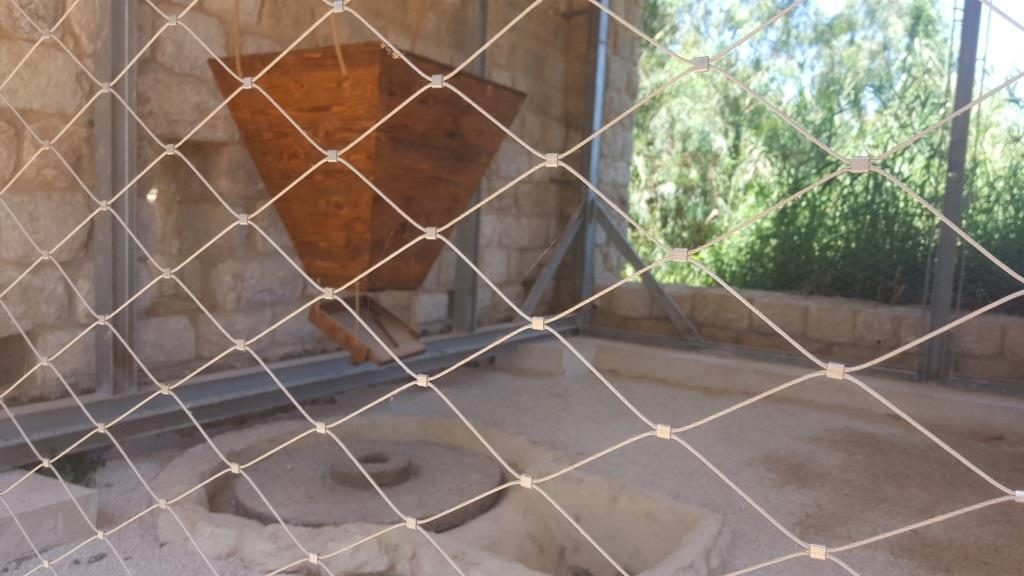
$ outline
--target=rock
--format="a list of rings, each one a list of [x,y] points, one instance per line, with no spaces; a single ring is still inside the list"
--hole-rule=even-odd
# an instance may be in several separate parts
[[[79,82],[80,68],[63,50],[46,43],[38,46],[13,75],[4,89],[4,95],[13,107],[21,111],[32,111],[72,115],[84,104],[87,96],[83,85]],[[29,42],[0,39],[0,69],[6,74],[12,72],[33,45]]]
[[[14,172],[17,162],[18,140],[17,133],[13,125],[4,121],[0,121],[0,186],[7,184]]]
[[[139,322],[136,334],[135,351],[147,368],[152,369],[156,367],[181,363],[194,359],[196,355],[196,336],[194,327],[188,317],[183,315],[142,318]]]
[[[98,46],[98,42],[107,36],[109,2],[101,0],[79,0],[78,4],[70,12],[66,20],[66,24],[79,43],[85,55],[89,56],[95,53]]]
[[[40,33],[36,28],[51,29],[65,9],[64,0],[15,0],[14,2],[8,1],[0,3],[0,28],[14,36],[34,40],[40,37]],[[20,6],[20,10],[14,4],[16,3]]]
[[[139,76],[139,115],[149,128],[160,138],[169,141],[177,141],[198,126],[224,99],[212,83],[188,76],[178,75],[153,67],[146,67]],[[240,136],[228,110],[223,109],[205,123],[189,140],[199,142],[216,142],[225,143],[237,141]]]
[[[75,232],[52,255],[60,262],[65,262],[79,257],[88,239],[91,222],[74,231],[90,214],[90,201],[83,192],[59,189],[53,190],[42,188],[17,186],[8,190],[4,198],[11,211],[0,208],[0,258],[12,262],[30,263],[41,255],[32,245],[29,238],[42,250],[52,250],[70,233]],[[15,217],[21,228],[14,222]]]
[[[182,22],[189,27],[179,26],[168,27],[155,42],[154,51],[156,61],[174,72],[194,76],[212,81],[212,75],[207,61],[215,56],[226,59],[225,35],[220,21],[216,18],[194,10],[182,17]]]
[[[230,260],[217,265],[212,271],[208,288],[217,309],[230,310],[283,303],[296,300],[302,292],[304,279],[289,263],[279,256],[274,255],[242,260]]]
[[[18,278],[27,267],[19,265],[0,264],[0,293],[8,291],[1,298],[23,331],[27,332],[40,325],[55,324],[68,314],[68,287],[66,282],[53,264],[42,262],[36,266],[7,291],[14,280]],[[18,333],[16,328],[5,311],[0,310],[0,337]]]
[[[35,550],[47,550],[58,546],[77,544],[96,536],[95,529],[90,527],[89,523],[96,523],[98,491],[69,483],[65,486],[57,480],[40,474],[32,474],[5,496],[5,506],[0,507],[0,525],[7,527],[0,534],[0,554],[6,560],[24,557],[34,557]],[[0,482],[6,488],[20,480],[25,471],[17,469],[0,473]],[[27,533],[32,534],[31,546],[9,517],[13,513]]]

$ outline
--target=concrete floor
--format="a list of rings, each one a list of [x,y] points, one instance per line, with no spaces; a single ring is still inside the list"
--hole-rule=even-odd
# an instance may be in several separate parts
[[[806,382],[690,431],[684,437],[784,525],[805,540],[831,546],[845,544],[1000,495],[1000,493],[900,419],[881,410],[862,410],[865,393],[849,383],[818,379]],[[583,458],[647,429],[597,378],[582,371],[528,375],[504,371],[492,365],[459,370],[436,383],[470,421],[502,429]],[[862,576],[908,575],[1019,576],[1024,572],[1024,504],[1000,504],[839,555]],[[586,471],[612,477],[721,513],[732,533],[726,569],[736,570],[796,551],[797,547],[679,444],[648,437],[585,466]],[[904,386],[912,398],[923,390],[930,400],[926,411],[904,402],[901,406],[1001,483],[1024,489],[1024,410],[1020,399],[970,394],[937,397],[919,384],[893,384],[869,375],[863,379],[887,391]],[[655,422],[684,425],[752,396],[750,385],[735,387],[726,382],[685,383],[685,363],[676,378],[637,378],[629,365],[601,369],[623,394]],[[113,538],[134,575],[211,574],[188,546],[158,545],[151,520],[145,517]],[[122,459],[114,458],[97,472],[101,525],[112,526],[144,508],[148,498]],[[128,443],[128,452],[144,477],[151,478],[183,448],[198,441],[195,435],[166,435],[158,439]],[[413,388],[369,412],[449,418],[452,411],[432,391]],[[94,542],[57,567],[57,573],[94,576],[124,573],[103,544]],[[330,402],[307,406],[316,418],[340,417],[387,392],[387,387],[348,393]],[[767,576],[832,576],[846,573],[835,565],[801,558],[755,572]],[[224,576],[251,574],[242,566],[218,561],[216,568]],[[32,562],[0,568],[2,576],[24,574]],[[758,386],[767,389],[783,382],[769,375]],[[294,410],[273,417],[295,418]],[[999,417],[985,419],[986,407]]]

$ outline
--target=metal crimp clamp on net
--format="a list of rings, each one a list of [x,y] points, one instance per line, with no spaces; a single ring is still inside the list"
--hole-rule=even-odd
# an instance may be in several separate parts
[[[825,546],[816,544],[810,544],[808,550],[808,554],[811,559],[820,560],[826,560],[828,557],[827,549]]]
[[[691,59],[691,63],[693,71],[698,72],[706,72],[710,70],[710,64],[711,64],[709,56],[699,56]]]
[[[415,382],[417,386],[424,387],[429,387],[429,377],[425,374],[417,374]]]
[[[430,79],[430,88],[435,89],[439,89],[444,87],[444,76],[440,74],[433,74]]]
[[[852,173],[865,173],[870,171],[872,167],[872,159],[868,156],[858,156],[849,159],[849,171]]]
[[[425,227],[424,230],[425,239],[430,240],[434,240],[438,239],[438,231],[437,227],[432,226],[430,227]]]
[[[537,316],[531,318],[530,326],[532,330],[544,330],[546,325],[544,317],[535,317]]]
[[[671,427],[667,425],[663,424],[659,424],[656,426],[655,433],[656,437],[662,439],[671,439],[672,431]]]
[[[559,155],[556,153],[548,153],[544,155],[544,166],[550,168],[557,168],[559,165]]]
[[[687,263],[690,259],[690,254],[689,249],[685,248],[673,248],[669,253],[668,257],[671,262],[682,263]]]
[[[1016,503],[1020,503],[1024,504],[1024,490],[1016,490],[1014,494],[1014,500]]]
[[[846,368],[844,364],[833,362],[829,362],[826,367],[825,372],[825,376],[830,379],[842,380],[845,375]]]
[[[519,485],[524,488],[528,489],[532,489],[534,485],[534,480],[532,476],[527,474],[522,474],[519,479]]]

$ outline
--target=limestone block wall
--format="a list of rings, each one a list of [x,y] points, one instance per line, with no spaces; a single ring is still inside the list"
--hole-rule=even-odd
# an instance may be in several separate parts
[[[193,34],[233,68],[235,53],[277,52],[290,45],[325,12],[320,0],[240,0],[210,0],[200,0],[181,20],[185,26],[165,27],[165,19],[146,3],[139,3],[137,44],[143,51],[138,61],[139,168],[147,172],[137,184],[138,236],[147,254],[140,254],[138,286],[147,288],[136,301],[138,319],[136,351],[144,364],[160,378],[170,379],[220,355],[233,344],[205,315],[213,315],[234,338],[251,338],[274,327],[254,348],[267,361],[334,349],[306,319],[306,313],[290,314],[317,296],[285,258],[296,259],[285,229],[272,209],[253,219],[285,253],[250,227],[235,227],[227,207],[249,213],[270,197],[208,70],[209,54]],[[47,152],[33,159],[37,146],[22,119],[45,140],[54,138],[98,89],[62,49],[45,41],[31,58],[31,74],[21,73],[0,90],[11,106],[0,101],[0,185],[10,185],[2,197],[41,246],[51,244],[87,218],[97,206],[82,189],[95,187],[93,109],[80,114],[55,143],[76,175]],[[588,4],[583,0],[547,0],[524,18],[487,51],[487,77],[528,94],[512,131],[542,152],[566,150],[589,132],[590,69]],[[93,224],[88,222],[52,256],[63,267],[39,266],[21,276],[37,256],[0,209],[0,288],[20,280],[1,297],[42,355],[63,351],[55,364],[80,392],[94,388],[92,336],[63,349],[95,320],[84,303],[94,299]],[[480,264],[484,273],[515,301],[521,301],[543,263],[543,257],[582,198],[581,186],[561,170],[545,170],[530,176],[481,210]],[[400,49],[457,65],[482,44],[477,0],[355,0],[362,17]],[[20,2],[40,26],[53,26],[72,4],[54,34],[91,71],[100,42],[107,34],[109,3],[102,0]],[[381,293],[380,298],[388,306],[428,332],[446,329],[456,267],[455,253],[442,253],[420,291]],[[607,117],[611,118],[635,96],[637,38],[614,24]],[[629,122],[606,133],[600,187],[624,202],[629,175]],[[39,35],[6,1],[0,4],[0,74],[7,75]],[[504,142],[481,186],[485,195],[505,185],[538,161],[510,138]],[[0,313],[0,354],[27,370],[36,363],[21,336]],[[60,383],[40,370],[8,397],[19,402],[64,396]],[[482,282],[478,293],[481,324],[511,320],[513,311]],[[492,35],[532,3],[527,0],[491,1],[488,29]],[[376,41],[368,26],[345,14],[334,17],[341,42]],[[326,20],[295,48],[330,45],[333,36]],[[208,370],[251,363],[244,353],[229,353]],[[615,8],[638,22],[640,2],[618,2]],[[168,14],[180,12],[189,1],[161,0],[155,4]],[[601,273],[618,273],[614,254],[601,252]],[[188,136],[177,156],[163,156],[163,144]],[[547,307],[558,307],[572,290],[552,290]],[[179,267],[180,282],[160,278],[159,267]],[[564,160],[582,170],[582,152]]]
[[[797,295],[744,289],[741,294],[770,319],[807,349],[821,358],[851,364],[873,359],[921,336],[927,331],[927,310],[913,306],[892,306],[854,299]],[[958,375],[976,378],[1024,381],[1024,317],[988,313],[971,320],[953,330],[953,370]],[[796,352],[789,344],[731,294],[720,288],[665,285],[666,289],[708,341],[783,352]],[[674,328],[640,283],[629,283],[619,287],[600,300],[592,320],[598,327],[662,334],[674,334]],[[920,345],[887,361],[884,366],[914,370],[923,369],[925,345]]]
[[[32,347],[45,357],[66,350],[53,364],[77,389],[88,390],[93,386],[86,376],[93,371],[93,339],[87,336],[71,344],[87,324],[78,314],[76,289],[86,289],[84,278],[91,271],[92,225],[88,218],[96,206],[86,191],[95,179],[90,112],[79,115],[95,92],[87,76],[92,69],[95,46],[94,23],[85,11],[70,14],[55,32],[55,39],[67,47],[67,52],[54,41],[45,42],[31,51],[40,34],[28,18],[7,1],[0,6],[0,192],[0,349],[0,390],[20,380],[24,382],[4,399],[10,403],[65,394],[63,386],[50,369],[41,368],[26,377],[27,369],[36,363]],[[22,1],[25,12],[41,27],[50,28],[60,19],[66,6],[63,0]],[[51,251],[44,261],[42,251]]]

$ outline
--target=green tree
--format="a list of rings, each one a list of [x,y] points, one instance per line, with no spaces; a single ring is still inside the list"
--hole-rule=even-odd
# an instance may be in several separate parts
[[[831,16],[810,5],[802,6],[737,49],[718,64],[826,144],[844,156],[883,152],[942,118],[950,110],[950,28],[935,0],[860,0]],[[841,166],[836,161],[742,89],[715,72],[686,77],[637,114],[630,208],[637,220],[673,245],[698,247]],[[928,269],[935,240],[936,219],[880,175],[841,175],[752,226],[702,252],[701,258],[730,284],[743,287],[868,298],[886,302],[920,302],[925,298]],[[988,104],[972,135],[979,142],[972,157],[965,222],[972,235],[1019,270],[1024,259],[1019,247],[1024,231],[1022,136],[1017,105],[1007,98]],[[645,5],[645,31],[673,50],[686,55],[713,54],[783,8],[789,1],[753,0],[720,3],[691,0],[648,0]],[[883,166],[935,205],[944,190],[947,136],[944,127],[883,162]],[[964,254],[965,303],[983,303],[1012,289],[1012,280],[975,254]],[[688,66],[650,46],[641,57],[641,93],[652,93]],[[688,265],[660,268],[660,279],[707,285],[711,280]],[[656,251],[637,234],[633,239],[648,258]]]

